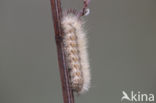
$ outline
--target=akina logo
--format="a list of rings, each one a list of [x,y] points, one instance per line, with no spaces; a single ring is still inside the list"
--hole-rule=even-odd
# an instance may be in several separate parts
[[[121,101],[128,100],[128,101],[132,101],[133,103],[136,102],[147,102],[145,103],[150,102],[148,103],[154,102],[154,94],[150,93],[151,94],[142,93],[139,91],[136,92],[132,91],[129,93],[124,92],[126,91],[122,91],[122,95],[123,95],[121,99]]]

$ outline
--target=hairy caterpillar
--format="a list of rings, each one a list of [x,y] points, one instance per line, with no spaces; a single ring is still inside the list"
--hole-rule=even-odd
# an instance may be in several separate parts
[[[68,10],[70,11],[65,12],[62,18],[62,26],[64,33],[63,41],[65,46],[64,47],[65,52],[68,66],[69,70],[70,68],[71,85],[72,89],[77,92],[81,94],[82,93],[88,91],[88,90],[90,86],[90,76],[89,63],[87,49],[87,42],[86,33],[83,28],[84,21],[81,19],[80,18],[76,12],[77,11],[72,10]]]

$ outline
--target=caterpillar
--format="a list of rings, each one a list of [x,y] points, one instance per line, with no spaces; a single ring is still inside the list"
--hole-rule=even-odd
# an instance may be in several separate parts
[[[63,39],[64,47],[66,58],[67,64],[70,71],[71,85],[72,89],[78,93],[81,94],[87,91],[89,91],[88,90],[90,86],[90,78],[91,80],[90,73],[90,69],[88,57],[87,46],[87,42],[86,33],[84,29],[84,20],[79,17],[77,12],[73,10],[69,10],[69,11],[64,12],[61,23],[63,31],[64,31],[64,35]]]

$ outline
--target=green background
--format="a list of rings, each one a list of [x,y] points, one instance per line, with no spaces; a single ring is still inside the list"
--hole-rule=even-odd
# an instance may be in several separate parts
[[[90,61],[91,67],[92,79],[91,88],[88,93],[79,96],[75,95],[75,99],[76,103],[121,103],[122,91],[125,91],[129,94],[133,89],[135,92],[139,91],[142,93],[156,93],[156,20],[156,0],[92,0],[89,7],[91,11],[90,15],[84,18],[87,20],[86,27],[88,32],[89,48]],[[57,62],[57,56],[54,35],[51,11],[50,0],[0,0],[0,103],[63,103],[59,73]],[[62,0],[63,8],[77,8],[79,11],[82,7],[82,0]],[[124,101],[123,103],[128,103],[128,101]]]

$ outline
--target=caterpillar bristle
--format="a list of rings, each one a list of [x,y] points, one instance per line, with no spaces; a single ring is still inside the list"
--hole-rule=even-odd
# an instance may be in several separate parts
[[[90,75],[89,64],[87,48],[87,44],[86,33],[83,27],[84,21],[79,18],[78,13],[77,11],[73,9],[69,9],[63,13],[62,22],[62,27],[64,32],[64,36],[63,40],[64,44],[64,48],[66,56],[67,63],[70,70],[71,84],[72,89],[78,93],[80,94],[85,92],[88,91],[88,90],[90,86]]]
[[[75,9],[67,9],[69,10],[65,10],[63,13],[63,16],[65,16],[69,14],[71,14],[78,15],[78,11]]]

